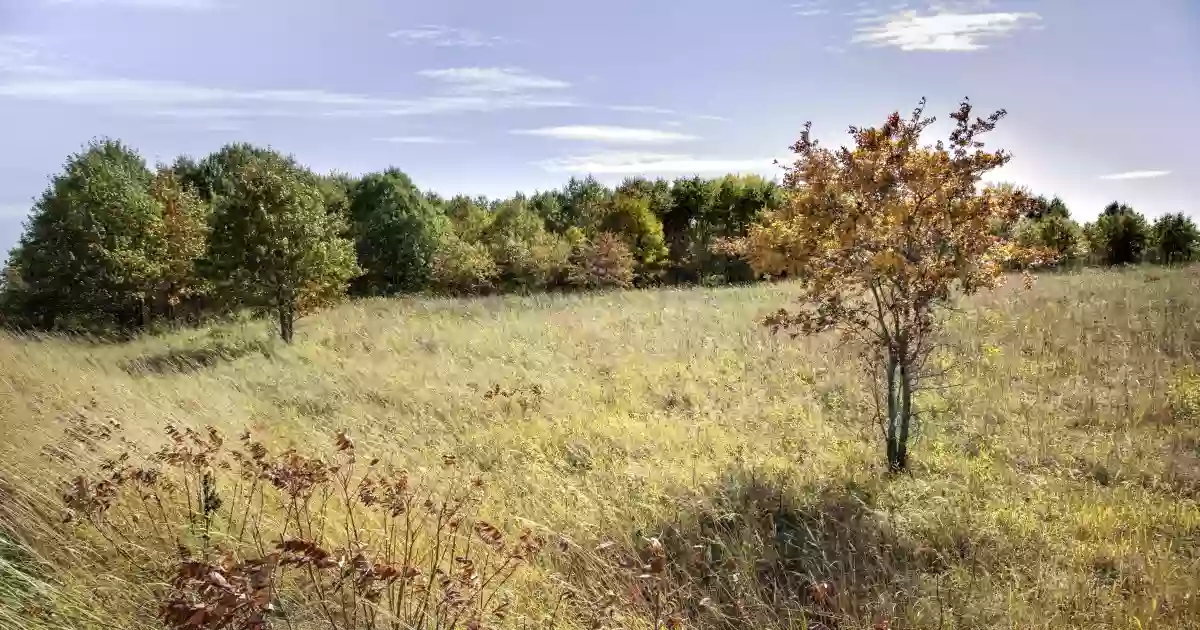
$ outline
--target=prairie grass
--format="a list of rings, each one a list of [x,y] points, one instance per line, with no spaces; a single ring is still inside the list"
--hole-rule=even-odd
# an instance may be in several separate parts
[[[118,345],[57,338],[0,338],[0,628],[147,628],[175,568],[132,566],[86,524],[61,522],[63,482],[122,452],[149,453],[167,443],[166,424],[237,435],[247,429],[275,450],[326,451],[337,431],[348,430],[360,452],[433,479],[447,454],[488,487],[479,514],[508,532],[528,528],[555,544],[509,585],[513,604],[501,627],[647,628],[682,625],[703,628],[1200,628],[1200,268],[1089,271],[1042,276],[1028,291],[1017,283],[965,302],[949,317],[943,354],[948,387],[925,393],[910,475],[888,479],[882,470],[883,446],[853,355],[829,339],[773,337],[755,321],[789,301],[789,285],[457,300],[409,299],[359,301],[300,320],[292,347],[272,342],[269,326],[249,323],[149,337]],[[152,540],[146,518],[122,532],[132,540]],[[661,571],[638,577],[658,553],[666,559]]]

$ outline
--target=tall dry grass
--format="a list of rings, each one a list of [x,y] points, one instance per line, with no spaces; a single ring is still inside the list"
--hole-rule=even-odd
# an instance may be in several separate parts
[[[168,443],[163,426],[212,427],[229,437],[248,429],[274,451],[321,452],[339,430],[348,429],[359,450],[414,475],[436,479],[445,454],[487,486],[478,517],[510,533],[527,528],[551,543],[538,561],[505,587],[512,603],[500,626],[798,628],[1080,628],[1195,628],[1200,622],[1200,318],[1200,269],[1090,272],[1042,276],[1030,291],[1015,285],[965,303],[950,317],[943,360],[950,387],[925,394],[912,475],[888,480],[882,472],[882,444],[851,356],[827,339],[776,339],[754,321],[789,300],[787,284],[755,287],[453,300],[377,300],[346,305],[300,322],[296,346],[277,346],[264,326],[249,324],[106,345],[59,339],[0,338],[0,536],[0,626],[18,628],[145,627],[166,593],[174,565],[135,568],[87,522],[61,522],[63,482],[125,451],[139,458]],[[152,540],[146,518],[122,532],[132,540]],[[333,547],[346,536],[340,523],[327,533]]]

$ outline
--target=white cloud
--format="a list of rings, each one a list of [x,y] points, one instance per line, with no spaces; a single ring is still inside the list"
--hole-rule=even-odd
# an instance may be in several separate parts
[[[53,74],[59,70],[48,63],[42,49],[42,43],[38,38],[13,35],[0,35],[0,73],[27,74]]]
[[[426,145],[449,144],[459,144],[463,141],[434,136],[394,136],[392,137],[383,137],[375,138],[376,141],[403,144],[421,144]]]
[[[973,51],[985,48],[981,40],[1006,36],[1028,24],[1034,23],[1041,19],[1039,14],[1024,12],[961,13],[940,11],[932,15],[920,16],[914,10],[881,19],[878,23],[861,27],[851,41],[879,47],[890,46],[906,51]]]
[[[514,109],[531,109],[575,106],[569,99],[541,99],[522,92],[518,81],[503,89],[480,89],[467,93],[429,96],[411,99],[397,99],[320,90],[234,90],[201,86],[178,82],[107,79],[24,78],[0,83],[0,97],[45,102],[57,102],[108,107],[129,113],[199,119],[255,117],[294,117],[317,116],[353,117],[405,116],[460,112],[484,112]]]
[[[829,9],[815,8],[808,8],[804,9],[798,9],[794,11],[794,15],[802,17],[812,17],[824,15],[829,13]]]
[[[548,172],[580,174],[612,174],[621,175],[687,173],[735,173],[739,172],[772,173],[777,170],[772,158],[750,159],[736,159],[701,157],[685,154],[673,154],[634,152],[607,152],[580,156],[572,156],[541,161],[536,164]]]
[[[50,4],[92,6],[110,5],[152,9],[202,10],[217,7],[217,0],[44,0]]]
[[[715,115],[697,115],[692,117],[697,120],[714,121],[721,122],[725,122],[729,121],[729,118],[721,116]]]
[[[417,73],[421,76],[441,82],[462,93],[508,93],[537,90],[558,90],[570,87],[570,83],[537,75],[520,68],[508,67],[466,67],[456,68],[423,70]]]
[[[645,105],[614,105],[607,108],[613,111],[654,114],[671,115],[677,111],[667,108]]]
[[[573,125],[511,131],[514,134],[546,137],[564,140],[574,140],[613,143],[664,143],[696,140],[696,136],[682,133],[652,129],[606,126]]]
[[[450,27],[441,25],[422,25],[417,27],[408,29],[402,29],[389,33],[389,37],[401,40],[410,45],[422,44],[437,47],[461,47],[466,48],[489,47],[513,42],[514,40],[499,36],[489,35],[470,29]]]
[[[1172,171],[1162,170],[1144,170],[1140,171],[1133,171],[1117,173],[1100,176],[1098,179],[1114,181],[1129,180],[1148,179],[1164,177],[1170,175]]]

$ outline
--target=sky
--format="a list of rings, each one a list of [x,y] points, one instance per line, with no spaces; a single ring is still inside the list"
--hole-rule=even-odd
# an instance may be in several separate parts
[[[96,137],[120,138],[153,164],[185,153],[199,158],[229,142],[248,141],[288,152],[319,172],[365,173],[396,165],[421,187],[441,193],[499,196],[561,186],[569,177],[593,174],[610,184],[638,174],[669,177],[753,172],[775,177],[806,120],[823,143],[843,145],[849,125],[878,125],[891,111],[909,112],[924,96],[939,120],[928,140],[964,96],[984,114],[1004,107],[1009,115],[989,138],[989,146],[1010,149],[1015,159],[994,177],[1063,198],[1079,219],[1093,218],[1109,201],[1121,200],[1149,216],[1181,211],[1200,218],[1200,203],[1190,183],[1200,181],[1200,159],[1192,145],[1200,136],[1200,2],[1193,0],[968,0],[933,2],[814,0],[442,0],[436,3],[399,0],[0,0],[0,250],[16,243],[25,215],[68,156]]]

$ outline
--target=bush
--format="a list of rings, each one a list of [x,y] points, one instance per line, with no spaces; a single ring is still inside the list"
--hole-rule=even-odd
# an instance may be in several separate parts
[[[604,231],[592,241],[583,245],[573,256],[568,281],[572,286],[591,289],[602,288],[625,288],[632,285],[635,264],[635,260],[629,249],[617,235]]]
[[[326,459],[289,450],[274,453],[247,433],[241,436],[239,449],[228,448],[221,434],[211,427],[204,433],[167,426],[168,444],[144,462],[135,464],[128,454],[105,461],[96,477],[78,476],[62,494],[69,518],[97,533],[113,553],[139,574],[168,587],[145,592],[158,600],[159,616],[168,628],[180,630],[253,629],[266,627],[269,619],[281,619],[285,627],[327,627],[337,630],[384,627],[485,627],[506,618],[505,585],[539,553],[544,541],[527,530],[513,538],[475,515],[483,495],[483,481],[461,473],[453,457],[445,456],[442,474],[430,485],[419,483],[406,472],[358,457],[352,439],[344,432],[337,433],[332,454]]]

